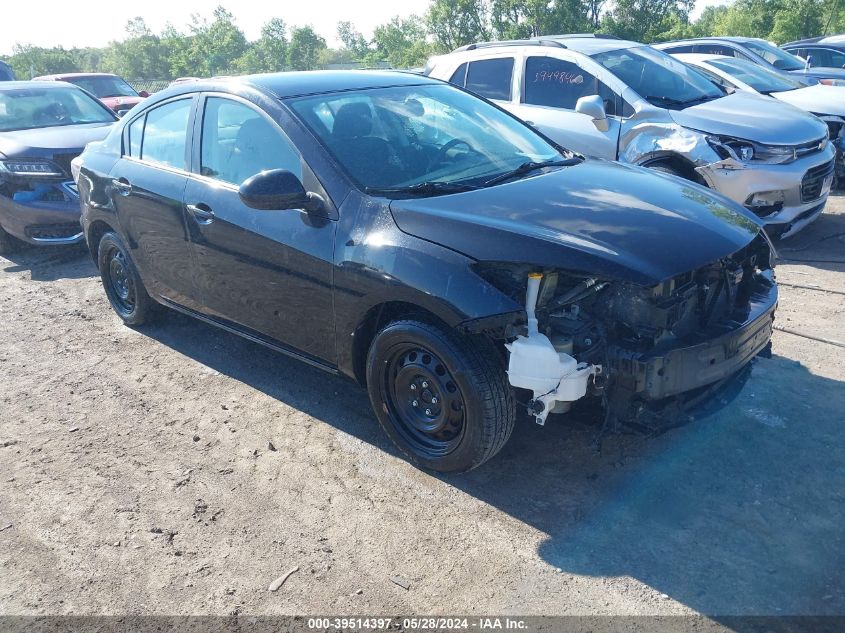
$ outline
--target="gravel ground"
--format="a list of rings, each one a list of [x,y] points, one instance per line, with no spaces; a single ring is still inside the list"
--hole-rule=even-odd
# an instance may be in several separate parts
[[[592,449],[593,427],[561,417],[542,428],[523,418],[501,455],[469,475],[437,477],[405,464],[382,434],[359,387],[172,312],[154,327],[124,328],[106,303],[94,266],[81,250],[29,250],[0,263],[0,614],[375,614],[686,614],[845,614],[845,503],[845,349],[784,332],[775,333],[773,359],[755,361],[751,378],[737,398],[710,416],[652,439],[626,435],[605,440],[601,454]],[[780,326],[827,339],[845,339],[845,198],[838,197],[815,224],[782,245]],[[267,591],[271,582],[298,567],[277,592]]]

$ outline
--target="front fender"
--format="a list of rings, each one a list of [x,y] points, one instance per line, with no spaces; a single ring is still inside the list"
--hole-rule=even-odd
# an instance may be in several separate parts
[[[345,200],[340,212],[341,219],[336,243],[334,284],[338,365],[345,374],[353,375],[355,333],[376,307],[398,302],[419,308],[434,315],[450,327],[457,327],[465,322],[501,314],[520,312],[524,308],[476,274],[472,269],[473,259],[444,247],[401,232],[394,222],[387,203],[354,193]]]

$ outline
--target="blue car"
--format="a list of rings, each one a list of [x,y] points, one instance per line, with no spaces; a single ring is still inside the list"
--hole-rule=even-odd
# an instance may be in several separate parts
[[[0,81],[14,81],[15,77],[14,73],[12,69],[9,65],[2,61],[0,61]]]
[[[816,67],[821,65],[816,63],[809,69],[804,61],[796,57],[797,53],[785,51],[762,39],[749,37],[711,37],[688,39],[656,44],[652,46],[670,54],[684,54],[691,53],[719,55],[748,60],[760,65],[773,68],[780,72],[797,75],[808,85],[819,84],[845,86],[845,69]]]
[[[80,212],[79,199],[70,169],[71,160],[80,154],[87,144],[104,139],[117,119],[115,114],[83,89],[65,83],[25,82],[11,81],[0,83],[0,253],[12,251],[23,242],[39,245],[60,245],[82,242],[83,236],[79,222]]]

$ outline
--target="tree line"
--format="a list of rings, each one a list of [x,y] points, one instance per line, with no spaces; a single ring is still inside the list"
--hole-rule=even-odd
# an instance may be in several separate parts
[[[423,65],[428,57],[476,41],[495,39],[516,39],[560,33],[597,32],[644,42],[713,35],[756,36],[779,43],[812,36],[845,31],[845,3],[840,0],[737,0],[731,5],[706,8],[697,20],[690,19],[695,0],[432,0],[426,15],[397,16],[375,28],[371,39],[364,36],[351,21],[337,24],[338,49],[327,46],[326,39],[309,26],[288,26],[282,18],[273,18],[264,25],[259,38],[249,42],[231,12],[219,5],[210,18],[194,14],[185,31],[168,24],[161,33],[153,33],[141,16],[127,22],[125,39],[113,41],[103,48],[49,48],[16,44],[8,61],[19,78],[66,72],[112,72],[133,80],[168,80],[183,76],[207,76],[351,66],[409,68]]]

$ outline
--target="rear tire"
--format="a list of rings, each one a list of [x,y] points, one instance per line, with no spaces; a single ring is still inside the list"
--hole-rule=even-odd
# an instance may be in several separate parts
[[[103,285],[111,306],[126,325],[140,325],[149,321],[156,315],[158,306],[148,294],[127,249],[118,235],[113,232],[108,232],[101,238],[98,248],[98,265]]]
[[[464,336],[452,330],[416,320],[404,320],[389,324],[376,335],[367,357],[367,384],[372,405],[385,432],[413,464],[432,470],[443,472],[465,472],[479,466],[499,452],[509,438],[514,426],[515,406],[501,358],[490,340],[481,336]]]

